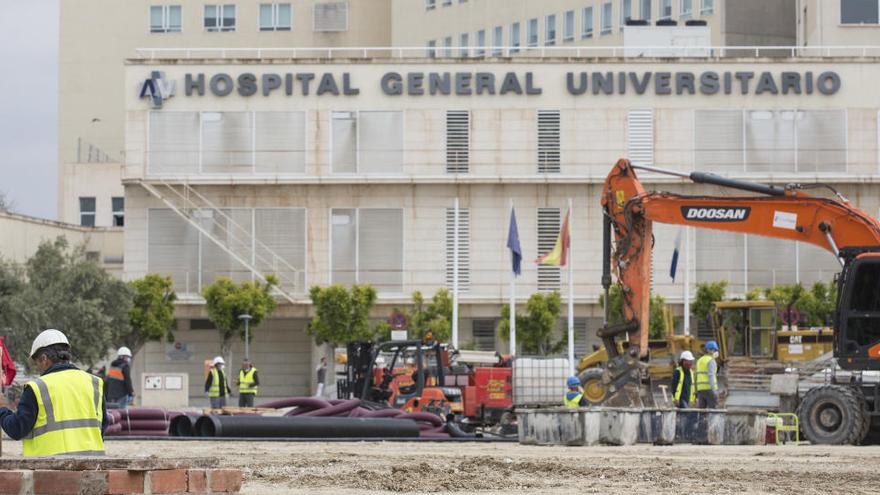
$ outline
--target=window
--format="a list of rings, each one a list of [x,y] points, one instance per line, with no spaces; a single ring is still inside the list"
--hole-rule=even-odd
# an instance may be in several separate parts
[[[627,126],[628,140],[628,156],[633,164],[642,165],[651,165],[654,161],[654,142],[653,127],[654,121],[652,109],[629,109]]]
[[[451,6],[452,4],[452,0],[443,0],[442,3],[443,6]]]
[[[459,291],[468,291],[470,284],[470,236],[469,209],[459,207],[458,230],[458,285]],[[446,256],[445,261],[446,282],[448,289],[452,291],[454,283],[455,208],[446,208],[446,238],[445,242]]]
[[[545,45],[549,46],[555,44],[556,40],[556,14],[552,14],[545,17]]]
[[[201,172],[206,173],[250,173],[253,169],[253,145],[254,129],[252,112],[202,112],[201,117],[201,144]]]
[[[480,30],[476,32],[475,49],[475,56],[480,57],[485,56],[486,40],[486,30]]]
[[[564,13],[563,36],[563,42],[569,42],[574,40],[575,11],[568,11]]]
[[[124,226],[124,197],[111,197],[112,211],[112,226],[119,227]]]
[[[659,19],[671,19],[672,15],[672,0],[660,0],[660,8]]]
[[[181,5],[166,5],[162,6],[150,6],[150,32],[155,33],[181,32]]]
[[[581,39],[587,39],[593,36],[593,29],[594,24],[593,17],[593,7],[587,7],[582,10],[582,22]]]
[[[841,24],[878,24],[878,19],[880,12],[878,0],[841,0],[840,4],[841,18]]]
[[[651,18],[651,14],[652,0],[641,0],[641,19],[646,20],[650,22]]]
[[[496,321],[491,319],[476,319],[472,321],[472,328],[474,349],[480,351],[488,351],[492,352],[496,350]]]
[[[560,208],[538,208],[537,215],[537,252],[540,255],[550,252],[554,247],[560,230]],[[538,265],[538,291],[550,291],[559,290],[561,281],[561,272],[560,267],[547,265]]]
[[[693,13],[693,0],[680,0],[680,11],[681,9],[680,15],[681,19],[688,19],[692,17]]]
[[[444,38],[444,56],[447,57],[452,57],[452,38],[453,37],[449,36]]]
[[[235,31],[236,24],[235,11],[235,5],[230,4],[218,5],[209,4],[204,6],[204,28],[210,32],[226,32]]]
[[[846,315],[846,338],[848,351],[853,343],[859,346],[872,345],[880,336],[880,326],[878,322],[880,318],[880,293],[880,264],[866,260],[861,262],[857,262],[853,280],[849,289],[848,311]]]
[[[96,219],[96,197],[79,197],[80,213],[80,225],[83,226],[94,227]]]
[[[528,20],[527,33],[527,45],[531,47],[537,46],[538,42],[538,18]]]
[[[604,35],[612,33],[612,3],[607,2],[602,5],[601,28],[601,34]]]
[[[557,110],[538,110],[537,117],[538,139],[538,173],[560,173],[560,112]]]
[[[502,26],[496,26],[493,31],[493,35],[492,46],[493,44],[492,53],[493,56],[501,56],[503,53],[501,48],[504,44],[503,39],[503,30]]]
[[[331,282],[346,284],[371,284],[380,292],[403,292],[403,209],[337,209],[333,208],[331,212]]]
[[[632,12],[632,0],[621,0],[620,11],[620,26],[619,28],[622,32],[627,21],[633,17]]]
[[[469,56],[469,33],[462,33],[460,36],[460,44],[459,49],[460,47],[459,53],[460,57],[465,58]]]
[[[436,7],[436,0],[425,0],[425,9],[428,10],[434,10]]]
[[[470,115],[468,111],[446,111],[446,172],[455,174],[462,173],[468,173],[469,169],[469,143]]]
[[[427,46],[426,55],[430,58],[436,58],[437,53],[436,46],[436,42],[435,40],[432,40],[428,41]]]
[[[292,23],[292,13],[291,4],[287,3],[279,4],[260,4],[260,31],[290,31]]]
[[[709,15],[713,14],[714,10],[714,0],[701,0],[701,15]]]
[[[511,26],[509,36],[510,52],[515,53],[519,51],[520,43],[520,22],[514,22]]]
[[[287,174],[294,173],[301,174],[305,172],[306,138],[306,120],[304,111],[263,111],[254,113],[254,151],[253,156],[254,172],[258,174]]]
[[[402,172],[403,158],[403,113],[399,111],[363,111],[359,112],[333,112],[331,116],[331,165],[333,173],[358,173],[369,174],[398,173]]]
[[[333,2],[331,3],[318,3],[314,5],[313,18],[314,32],[343,32],[348,30],[348,2]]]

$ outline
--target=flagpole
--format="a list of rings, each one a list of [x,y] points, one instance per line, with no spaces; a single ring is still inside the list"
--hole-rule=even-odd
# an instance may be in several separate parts
[[[683,325],[684,335],[690,335],[690,261],[689,257],[690,249],[690,227],[685,227],[684,258],[684,303],[684,310]]]
[[[515,284],[516,274],[511,269],[511,275],[509,295],[509,305],[510,309],[509,313],[510,323],[509,321],[510,337],[509,341],[510,347],[510,351],[509,351],[511,360],[516,356],[516,322],[515,315],[516,317],[515,302]],[[512,216],[514,206],[513,199],[510,199],[510,211]],[[513,258],[513,252],[511,252],[511,257]]]
[[[574,375],[575,371],[574,348],[574,295],[572,251],[572,245],[571,240],[573,229],[572,216],[573,218],[572,209],[573,202],[571,197],[568,201],[568,235],[569,243],[567,252],[568,276],[568,353],[570,368],[570,374]]]
[[[452,345],[453,349],[458,349],[459,343],[459,246],[459,199],[457,196],[454,201],[454,214],[453,253],[453,284],[452,319]]]

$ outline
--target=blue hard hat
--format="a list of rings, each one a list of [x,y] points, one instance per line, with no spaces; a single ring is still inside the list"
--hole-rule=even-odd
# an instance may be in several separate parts
[[[706,350],[716,351],[719,349],[718,344],[713,340],[711,340],[707,342],[705,346]]]
[[[576,387],[580,386],[580,381],[578,377],[576,376],[569,376],[567,380],[567,385],[569,388]]]

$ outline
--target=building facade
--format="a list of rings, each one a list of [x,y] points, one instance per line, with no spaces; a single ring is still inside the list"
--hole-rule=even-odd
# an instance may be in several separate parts
[[[506,349],[494,332],[510,281],[509,254],[505,246],[511,203],[515,206],[525,261],[516,292],[523,303],[532,293],[558,290],[567,298],[567,272],[530,262],[551,248],[571,197],[574,298],[579,350],[588,349],[600,324],[601,214],[598,201],[605,174],[619,157],[681,171],[704,170],[739,178],[775,183],[826,182],[871,214],[879,213],[878,113],[880,102],[869,90],[880,69],[869,59],[611,59],[574,61],[565,59],[474,61],[461,65],[421,58],[344,61],[250,60],[131,60],[127,66],[125,178],[126,215],[125,270],[130,277],[152,272],[171,274],[183,301],[178,340],[205,343],[215,339],[197,293],[220,275],[243,281],[264,273],[278,274],[286,298],[267,328],[290,333],[290,353],[309,342],[303,331],[309,315],[308,288],[313,285],[368,283],[378,288],[379,302],[373,317],[382,318],[409,301],[413,290],[428,294],[452,286],[454,203],[459,202],[460,342],[482,349]],[[833,256],[819,249],[760,237],[695,230],[685,233],[686,259],[675,282],[667,274],[679,227],[655,226],[654,291],[680,305],[686,292],[683,273],[687,270],[691,294],[697,282],[728,279],[732,295],[779,283],[830,281],[838,268]],[[642,179],[651,186],[694,195],[726,192],[646,173]],[[175,86],[176,95],[160,101],[141,96],[138,88],[149,83]],[[271,361],[284,352],[256,330],[256,358]],[[147,366],[177,366],[157,343],[148,348]],[[304,392],[310,376],[296,374],[294,392]]]

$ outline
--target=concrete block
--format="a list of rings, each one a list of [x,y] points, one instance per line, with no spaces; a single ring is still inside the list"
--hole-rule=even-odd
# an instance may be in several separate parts
[[[640,411],[636,409],[612,408],[606,408],[601,411],[600,442],[608,444],[625,446],[637,443],[639,435],[640,415]]]
[[[724,441],[724,445],[764,445],[766,441],[767,414],[759,413],[745,411],[727,411],[726,415]]]
[[[770,393],[775,395],[788,396],[796,396],[798,393],[798,386],[799,376],[796,374],[776,374],[771,375],[770,386]]]
[[[581,413],[581,420],[583,424],[583,445],[590,446],[594,446],[599,444],[601,435],[602,411],[595,409],[583,409]]]
[[[676,435],[676,410],[648,409],[642,411],[640,415],[639,438],[639,443],[650,443],[658,445],[673,445]]]

